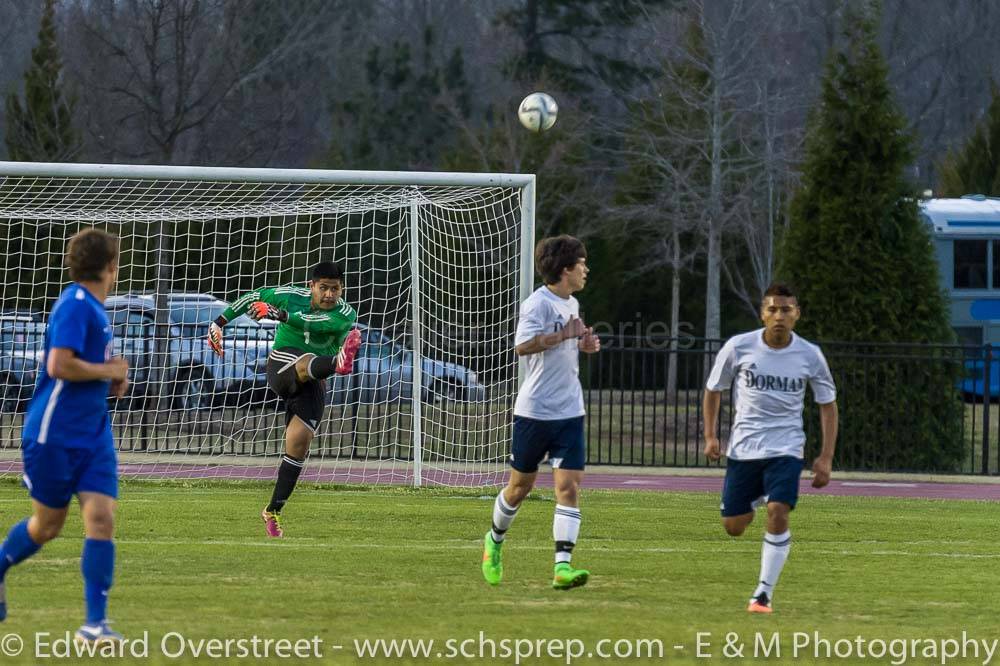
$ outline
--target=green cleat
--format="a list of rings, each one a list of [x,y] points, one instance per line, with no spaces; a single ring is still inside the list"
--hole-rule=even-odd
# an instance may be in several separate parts
[[[556,564],[554,569],[553,588],[559,590],[567,590],[585,585],[589,577],[589,571],[581,569],[573,569],[571,565],[567,562],[561,562]]]
[[[483,575],[487,583],[494,586],[499,585],[502,579],[503,573],[503,567],[501,559],[502,542],[498,543],[493,540],[491,532],[487,532],[484,541],[484,548],[482,560],[482,569]]]

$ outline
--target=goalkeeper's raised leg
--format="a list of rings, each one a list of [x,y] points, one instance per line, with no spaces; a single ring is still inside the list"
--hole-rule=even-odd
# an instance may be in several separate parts
[[[321,424],[325,408],[326,378],[334,374],[350,374],[361,340],[360,332],[355,327],[357,312],[342,298],[344,279],[342,268],[334,262],[321,262],[313,268],[307,286],[290,285],[253,291],[238,298],[210,325],[208,342],[217,355],[224,356],[223,329],[226,324],[244,313],[255,320],[270,319],[279,322],[267,364],[268,385],[284,402],[286,409],[285,448],[271,500],[261,513],[267,535],[276,538],[283,536],[282,511],[291,494],[304,467],[310,444]]]

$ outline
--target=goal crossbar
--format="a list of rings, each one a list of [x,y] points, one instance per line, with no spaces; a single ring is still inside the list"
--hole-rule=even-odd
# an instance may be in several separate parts
[[[259,168],[139,165],[70,163],[45,163],[0,161],[0,177],[90,178],[111,179],[168,180],[288,183],[306,183],[358,185],[433,186],[524,187],[535,182],[535,174],[513,174],[462,172],[422,172]]]

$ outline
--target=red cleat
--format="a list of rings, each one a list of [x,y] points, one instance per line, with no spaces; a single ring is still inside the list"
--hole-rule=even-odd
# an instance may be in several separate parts
[[[283,538],[283,531],[280,522],[280,514],[269,512],[265,509],[262,511],[261,516],[265,525],[265,530],[268,536],[272,538]]]
[[[335,372],[341,375],[350,374],[353,369],[353,365],[355,357],[361,345],[361,335],[359,330],[355,328],[351,330],[347,336],[337,357]]]

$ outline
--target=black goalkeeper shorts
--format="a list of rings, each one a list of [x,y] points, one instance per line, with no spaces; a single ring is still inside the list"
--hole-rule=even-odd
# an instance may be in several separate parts
[[[268,385],[285,402],[286,412],[286,426],[295,415],[315,434],[322,420],[325,407],[326,383],[322,380],[310,380],[304,383],[299,382],[295,368],[296,360],[309,353],[293,347],[282,347],[271,351],[268,357],[266,368]]]

